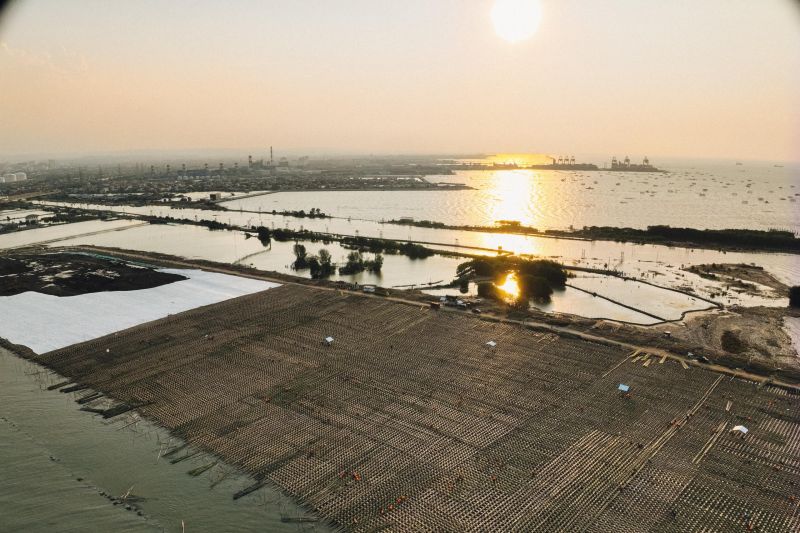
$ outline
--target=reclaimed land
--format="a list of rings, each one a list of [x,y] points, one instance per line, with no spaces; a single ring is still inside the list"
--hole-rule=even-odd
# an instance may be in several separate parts
[[[441,229],[524,235],[562,239],[595,240],[661,245],[675,247],[692,247],[708,249],[794,253],[800,253],[800,238],[791,231],[777,230],[733,229],[703,229],[672,227],[665,225],[648,226],[646,230],[624,227],[588,226],[581,229],[560,230],[550,229],[543,231],[533,227],[521,225],[518,221],[499,220],[495,226],[449,225],[444,223],[426,220],[417,221],[398,219],[385,222],[392,224]]]
[[[10,254],[0,253],[0,296],[10,296],[30,291],[61,297],[108,291],[119,291],[147,289],[186,279],[184,276],[163,272],[143,266],[136,266],[124,261],[114,261],[109,257],[99,257],[78,253],[42,253],[38,249],[34,252],[17,252]]]
[[[277,288],[187,312],[33,358],[74,381],[130,405],[196,447],[208,451],[254,475],[254,488],[273,482],[340,528],[353,531],[797,531],[800,526],[800,397],[795,392],[724,375],[669,359],[457,313],[431,310],[378,297],[288,283]],[[751,431],[743,438],[730,430],[739,423]],[[631,385],[629,397],[616,390],[619,383]],[[330,346],[322,342],[327,335],[335,338]]]

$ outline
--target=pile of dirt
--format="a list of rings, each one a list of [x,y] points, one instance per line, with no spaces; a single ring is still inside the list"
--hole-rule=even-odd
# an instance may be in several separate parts
[[[716,362],[732,367],[738,367],[789,376],[800,376],[800,361],[789,337],[783,327],[783,321],[788,312],[786,308],[761,307],[736,307],[723,312],[714,312],[694,314],[686,318],[686,328],[671,328],[673,337],[719,352],[719,359],[714,358]]]
[[[733,330],[724,330],[720,338],[721,347],[727,352],[736,354],[744,352],[747,348],[747,344],[742,340],[739,333]]]
[[[94,292],[135,290],[151,288],[186,279],[182,276],[158,271],[153,268],[134,265],[121,261],[81,254],[61,253],[38,253],[36,254],[20,254],[0,256],[0,296],[9,296],[30,291],[56,296],[72,296]]]

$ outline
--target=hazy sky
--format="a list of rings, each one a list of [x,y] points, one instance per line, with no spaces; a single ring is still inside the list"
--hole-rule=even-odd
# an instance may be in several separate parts
[[[0,20],[0,155],[90,153],[131,150],[244,149],[274,145],[285,150],[334,153],[537,152],[587,154],[672,156],[800,161],[800,9],[793,0],[542,0],[539,30],[528,40],[511,44],[496,35],[490,14],[494,0],[148,0],[17,0]]]

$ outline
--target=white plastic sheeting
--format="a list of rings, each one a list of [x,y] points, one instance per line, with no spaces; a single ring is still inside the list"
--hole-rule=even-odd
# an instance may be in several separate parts
[[[0,335],[13,343],[25,345],[37,353],[43,353],[100,337],[147,322],[188,310],[276,287],[275,283],[192,269],[161,269],[159,271],[181,275],[187,279],[148,289],[91,293],[68,297],[59,297],[33,292],[28,292],[0,298]]]

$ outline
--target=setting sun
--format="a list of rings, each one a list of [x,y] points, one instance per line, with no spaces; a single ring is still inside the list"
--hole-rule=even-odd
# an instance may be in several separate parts
[[[491,14],[496,33],[502,38],[511,43],[526,40],[533,36],[538,27],[541,13],[539,4],[537,0],[496,0],[492,9]]]

